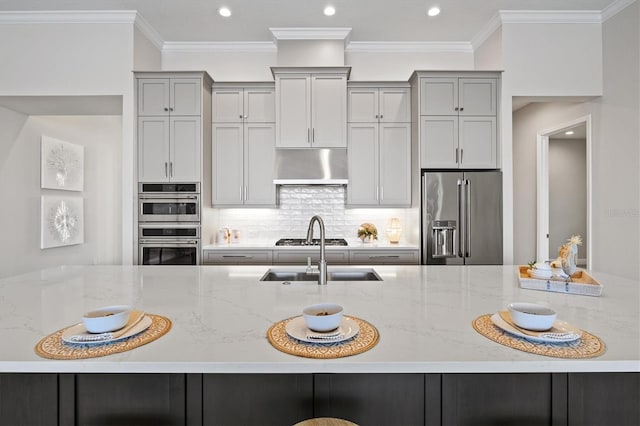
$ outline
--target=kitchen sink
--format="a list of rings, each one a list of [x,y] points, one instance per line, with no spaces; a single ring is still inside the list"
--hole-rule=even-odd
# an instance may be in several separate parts
[[[300,282],[318,282],[318,273],[307,273],[306,271],[298,269],[285,269],[271,268],[261,277],[260,281]],[[382,278],[377,274],[375,270],[370,268],[348,269],[335,269],[329,268],[327,272],[327,281],[382,281]]]

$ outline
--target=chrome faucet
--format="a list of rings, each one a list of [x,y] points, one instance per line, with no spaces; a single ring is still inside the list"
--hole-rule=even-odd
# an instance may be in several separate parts
[[[306,239],[308,244],[311,244],[313,239],[313,231],[315,221],[319,224],[320,232],[320,259],[318,265],[318,269],[319,273],[318,282],[319,285],[327,285],[327,264],[325,258],[325,228],[324,223],[321,217],[315,214],[311,219],[308,228],[307,235]]]

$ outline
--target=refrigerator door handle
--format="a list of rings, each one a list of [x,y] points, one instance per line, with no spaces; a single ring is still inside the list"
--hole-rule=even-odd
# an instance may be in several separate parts
[[[463,252],[464,248],[463,241],[463,233],[464,229],[462,219],[462,189],[463,181],[459,179],[457,181],[457,216],[458,230],[457,234],[458,240],[458,256],[462,259],[464,257]]]
[[[470,191],[470,181],[465,179],[465,184],[466,188],[465,189],[466,196],[465,203],[465,214],[466,212],[465,225],[466,238],[465,245],[465,257],[470,257],[471,237],[471,214]]]

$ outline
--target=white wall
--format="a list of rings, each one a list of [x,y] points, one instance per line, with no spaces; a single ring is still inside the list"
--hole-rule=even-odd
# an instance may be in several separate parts
[[[638,262],[640,258],[640,194],[632,188],[640,182],[640,171],[638,159],[640,155],[639,96],[640,55],[638,2],[636,2],[605,22],[603,26],[603,96],[592,101],[574,104],[558,103],[546,103],[532,104],[517,111],[513,116],[514,215],[516,219],[514,234],[514,258],[516,263],[528,262],[535,257],[536,231],[536,204],[535,193],[536,171],[536,132],[557,126],[588,114],[592,114],[592,168],[593,172],[592,205],[593,234],[591,235],[593,263],[590,268],[633,278],[640,277]]]
[[[122,129],[122,117],[108,116],[26,116],[0,107],[0,128],[11,128],[12,132],[1,132],[0,143],[4,155],[0,164],[0,193],[6,205],[0,210],[0,223],[5,224],[0,249],[0,277],[12,275],[36,269],[63,264],[102,264],[119,263],[121,256],[121,216],[122,200],[120,188],[122,167],[120,152]],[[65,195],[82,195],[84,199],[85,244],[40,250],[40,195]],[[58,139],[85,146],[84,190],[80,193],[74,192],[40,189],[40,142],[42,134]]]
[[[549,259],[557,257],[559,248],[573,235],[580,235],[582,239],[582,245],[578,247],[578,259],[587,259],[587,202],[586,139],[566,139],[549,137]]]
[[[203,50],[189,52],[179,51],[163,51],[162,60],[162,70],[198,70],[207,71],[215,81],[227,81],[231,82],[240,81],[274,81],[270,68],[277,65],[277,54],[275,50],[266,52],[248,51],[226,51],[222,52],[213,50]]]
[[[503,70],[502,47],[502,28],[499,27],[479,46],[474,50],[474,65],[476,70]]]
[[[344,66],[344,40],[280,40],[277,44],[277,66],[283,66],[306,67],[315,66]]]
[[[156,71],[161,70],[162,58],[162,51],[154,45],[138,28],[134,28],[134,52],[133,50],[134,57],[134,71]]]
[[[120,141],[121,146],[117,148],[122,166],[117,177],[110,170],[102,178],[106,180],[116,180],[123,183],[119,193],[121,199],[120,228],[108,236],[107,245],[112,240],[121,242],[122,261],[128,264],[132,261],[134,228],[133,224],[134,200],[133,195],[134,175],[134,114],[133,110],[134,26],[130,16],[113,18],[119,22],[108,22],[110,14],[102,16],[100,12],[94,12],[90,19],[106,20],[102,23],[36,23],[32,22],[0,24],[0,39],[11,42],[0,43],[0,56],[2,63],[0,70],[0,95],[29,96],[55,95],[60,96],[83,95],[116,95],[122,97],[122,117]],[[141,56],[140,63],[147,63],[150,58]],[[74,262],[70,257],[66,262]]]

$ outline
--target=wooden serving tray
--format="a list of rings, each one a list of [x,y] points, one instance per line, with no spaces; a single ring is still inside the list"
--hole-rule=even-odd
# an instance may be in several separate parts
[[[587,273],[581,270],[576,271],[571,277],[571,280],[552,279],[546,280],[538,279],[530,277],[528,272],[529,266],[518,266],[518,275],[519,283],[521,288],[546,291],[593,296],[600,296],[603,291],[603,287],[600,283]]]

